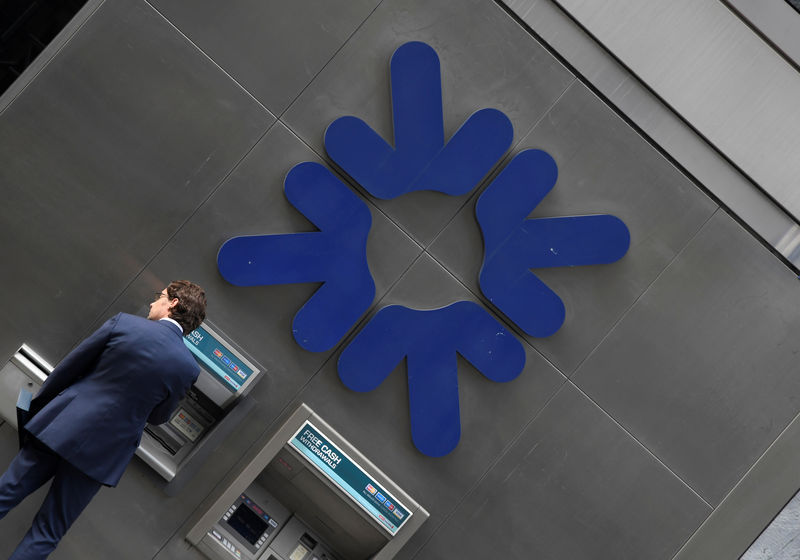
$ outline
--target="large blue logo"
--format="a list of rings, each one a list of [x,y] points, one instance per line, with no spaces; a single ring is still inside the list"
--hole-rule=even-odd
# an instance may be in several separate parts
[[[334,348],[372,305],[376,289],[366,260],[366,244],[372,217],[364,201],[323,165],[304,161],[290,170],[284,184],[286,198],[320,230],[316,232],[234,237],[221,246],[217,265],[225,280],[240,286],[317,282],[324,283],[295,315],[292,327],[295,341],[308,351],[319,352]],[[434,50],[424,43],[410,42],[395,50],[390,63],[394,140],[391,145],[360,119],[348,115],[332,122],[325,133],[325,148],[333,161],[372,196],[386,200],[417,190],[434,190],[453,196],[467,194],[479,184],[511,146],[514,128],[503,112],[485,108],[471,115],[446,143],[444,136],[439,59]],[[416,448],[430,456],[442,456],[455,449],[461,436],[456,354],[460,354],[487,378],[500,383],[515,379],[525,366],[525,354],[521,342],[480,304],[462,300],[436,310],[417,310],[398,305],[382,307],[344,349],[338,361],[339,378],[352,391],[373,391],[405,357],[407,364],[411,434]],[[609,263],[619,260],[627,251],[631,239],[625,223],[611,215],[595,215],[532,219],[527,217],[555,185],[558,173],[555,160],[542,150],[525,150],[516,155],[486,188],[477,201],[476,216],[484,238],[484,257],[479,279],[481,291],[506,318],[532,337],[553,335],[564,323],[565,309],[560,297],[533,273],[531,269]]]

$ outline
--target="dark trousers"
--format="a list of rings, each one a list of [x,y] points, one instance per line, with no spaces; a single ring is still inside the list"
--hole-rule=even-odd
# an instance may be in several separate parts
[[[21,449],[0,479],[0,519],[27,496],[52,478],[53,482],[47,495],[32,524],[31,528],[23,538],[9,560],[25,560],[44,559],[55,549],[59,541],[98,491],[101,484],[75,468],[38,442],[32,439]]]

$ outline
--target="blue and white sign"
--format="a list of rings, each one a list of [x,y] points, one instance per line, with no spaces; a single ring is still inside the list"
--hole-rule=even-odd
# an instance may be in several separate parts
[[[406,508],[344,453],[340,450],[310,422],[306,422],[288,442],[327,478],[337,486],[361,508],[377,521],[386,530],[393,536],[413,514]]]
[[[217,381],[232,393],[237,393],[260,371],[255,368],[237,352],[231,348],[207,326],[201,325],[184,337],[183,342],[194,356],[213,377]]]

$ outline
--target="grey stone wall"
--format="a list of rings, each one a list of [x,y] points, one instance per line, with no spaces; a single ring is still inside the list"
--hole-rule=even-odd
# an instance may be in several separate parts
[[[797,413],[800,384],[795,373],[800,288],[794,275],[631,128],[494,2],[433,0],[189,1],[106,0],[0,114],[0,232],[3,267],[0,357],[7,357],[25,340],[54,363],[101,321],[117,311],[139,312],[168,280],[185,276],[205,285],[210,297],[209,317],[269,370],[252,394],[258,403],[247,420],[175,498],[164,495],[160,478],[135,459],[118,488],[102,490],[52,558],[199,559],[183,540],[191,514],[283,412],[305,401],[431,512],[431,517],[399,557],[422,558],[671,558]],[[297,285],[238,288],[225,283],[216,270],[216,250],[232,235],[309,231],[314,228],[283,197],[282,180],[294,163],[326,160],[321,135],[331,120],[349,113],[361,117],[386,138],[391,138],[388,60],[395,48],[410,40],[426,41],[441,58],[446,136],[478,108],[494,107],[508,114],[515,128],[514,146],[500,166],[523,148],[549,151],[559,165],[559,183],[534,213],[535,217],[611,213],[623,219],[631,231],[631,249],[622,261],[609,265],[545,270],[539,274],[566,302],[565,327],[547,340],[523,337],[528,362],[521,376],[508,384],[492,384],[459,358],[462,439],[455,451],[437,460],[420,454],[411,443],[404,365],[371,394],[353,393],[338,380],[335,364],[343,345],[323,354],[304,351],[291,338],[291,317],[318,286]],[[364,320],[389,303],[429,309],[465,299],[487,304],[476,285],[483,248],[473,209],[482,186],[461,198],[419,191],[388,202],[372,199],[357,188],[373,214],[367,257],[376,285],[376,300]],[[0,520],[0,555],[10,553],[38,507],[40,493]],[[16,433],[0,425],[0,466],[15,453]]]

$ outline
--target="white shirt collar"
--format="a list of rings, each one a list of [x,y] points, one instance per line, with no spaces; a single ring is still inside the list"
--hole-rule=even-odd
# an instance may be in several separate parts
[[[175,320],[169,317],[167,317],[159,319],[159,321],[166,321],[171,323],[175,325],[179,328],[181,333],[183,333],[183,327]]]

